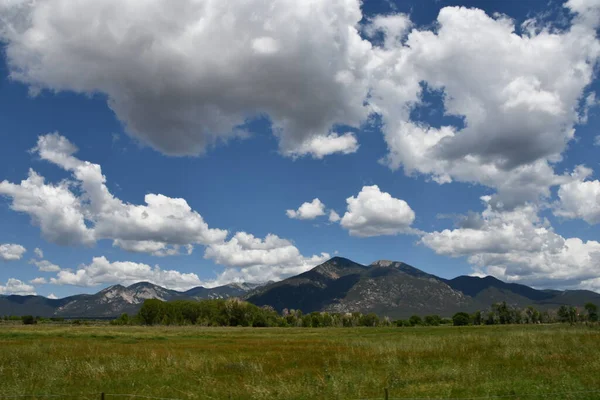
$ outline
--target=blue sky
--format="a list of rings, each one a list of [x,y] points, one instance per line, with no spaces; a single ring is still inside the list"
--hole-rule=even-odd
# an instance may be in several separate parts
[[[337,254],[365,264],[380,259],[400,260],[444,278],[473,273],[543,287],[600,289],[600,189],[598,159],[597,61],[600,6],[597,1],[365,1],[361,9],[354,0],[313,1],[311,14],[287,1],[274,1],[270,10],[253,1],[259,23],[244,17],[244,7],[206,7],[158,12],[168,2],[162,1],[140,18],[141,1],[103,2],[89,10],[90,21],[82,21],[76,6],[54,13],[67,0],[47,0],[32,6],[19,1],[0,7],[0,17],[10,28],[0,30],[6,51],[0,61],[0,223],[0,294],[27,293],[62,296],[95,291],[111,284],[147,280],[177,289],[236,281],[280,279],[306,270]],[[68,215],[47,196],[49,186],[60,185],[78,204]],[[201,14],[213,15],[197,33],[180,32],[171,26],[198,27]],[[158,209],[143,209],[146,194],[162,195]],[[323,207],[301,209],[293,219],[286,212],[318,198]],[[30,167],[46,181],[23,187]],[[100,166],[106,184],[91,178],[92,165]],[[117,18],[106,20],[106,10],[127,9]],[[97,199],[89,188],[93,187],[110,193]],[[174,199],[184,199],[190,209],[182,212]],[[80,25],[106,27],[81,31]],[[329,221],[332,209],[342,220]],[[227,15],[238,23],[225,24]],[[83,225],[70,223],[80,217]]]

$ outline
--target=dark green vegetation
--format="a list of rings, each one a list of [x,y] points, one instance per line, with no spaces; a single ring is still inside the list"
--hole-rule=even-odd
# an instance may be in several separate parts
[[[99,399],[98,392],[123,393],[184,399],[383,399],[383,389],[388,386],[391,397],[460,398],[517,395],[516,399],[597,399],[600,393],[563,394],[600,389],[600,330],[582,325],[513,325],[509,326],[386,328],[317,329],[275,328],[262,329],[242,328],[160,327],[69,326],[38,324],[32,326],[0,324],[0,395],[11,396],[40,393],[69,394],[79,399]],[[518,397],[532,392],[538,396]]]
[[[594,323],[598,320],[596,313],[596,304],[588,303],[582,313],[574,307],[561,306],[557,313],[540,312],[531,305],[524,310],[509,306],[505,302],[494,304],[485,314],[479,311],[473,313],[457,312],[452,319],[444,319],[437,315],[428,315],[424,317],[413,315],[407,320],[391,320],[387,317],[381,318],[375,314],[314,312],[305,314],[300,310],[284,310],[280,315],[270,306],[259,307],[251,303],[235,299],[190,301],[182,300],[167,302],[155,299],[146,300],[137,315],[132,318],[126,314],[110,322],[114,325],[194,325],[218,327],[305,327],[313,328],[332,327],[373,327],[436,326],[444,324],[452,324],[456,326],[479,325],[535,324],[560,322],[574,324],[579,322]]]

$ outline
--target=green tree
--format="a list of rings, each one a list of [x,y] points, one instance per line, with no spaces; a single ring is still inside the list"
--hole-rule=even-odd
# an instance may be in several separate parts
[[[441,322],[441,317],[438,315],[427,315],[426,317],[425,315],[424,321],[425,325],[432,326],[439,326]]]
[[[311,326],[315,328],[318,327],[323,327],[323,319],[322,315],[318,312],[313,312],[310,314],[311,320]]]
[[[124,313],[120,315],[120,317],[111,321],[110,322],[111,325],[127,325],[131,322],[130,321],[128,314]]]
[[[148,325],[152,325],[157,324],[162,321],[162,317],[163,301],[156,299],[148,299],[144,301],[144,302],[138,314],[143,324]]]
[[[506,302],[500,302],[502,303],[497,303],[492,306],[493,309],[498,318],[500,324],[508,324],[512,323],[512,318],[511,311]]]
[[[565,305],[562,305],[559,309],[557,314],[558,314],[559,321],[564,323],[568,323],[572,325],[577,321],[577,311],[573,306],[569,307]]]
[[[452,318],[454,326],[464,326],[468,325],[470,321],[470,317],[468,313],[464,312],[459,312],[455,314],[454,314],[453,318]]]
[[[557,313],[558,318],[559,322],[566,323],[569,321],[569,309],[567,306],[563,305],[561,305],[558,310]]]
[[[324,327],[330,327],[334,326],[334,319],[331,314],[327,313],[323,313],[322,316],[322,323]]]
[[[304,315],[302,318],[302,326],[305,327],[312,327],[312,319],[309,313],[308,315]]]
[[[526,319],[527,324],[528,323],[533,323],[531,324],[539,323],[541,319],[541,315],[539,311],[534,307],[529,305],[525,311]]]
[[[589,302],[585,304],[585,309],[587,313],[587,320],[591,322],[597,322],[598,320],[598,306],[593,303]]]
[[[416,315],[414,315],[409,318],[409,322],[411,326],[423,325],[423,322],[420,316]]]
[[[370,327],[374,327],[379,325],[379,318],[376,314],[372,313],[371,313],[364,315],[360,316],[359,321],[359,325],[362,326]]]
[[[475,325],[482,325],[483,321],[483,319],[481,311],[475,311],[471,316],[471,320],[474,326]]]
[[[37,320],[34,316],[30,315],[25,315],[27,316],[22,316],[22,318],[21,318],[24,325],[32,325],[37,323]]]

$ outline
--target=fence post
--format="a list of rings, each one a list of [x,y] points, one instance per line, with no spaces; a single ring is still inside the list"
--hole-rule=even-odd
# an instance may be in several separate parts
[[[101,394],[101,400],[105,400],[105,394],[103,391]]]
[[[385,388],[384,390],[385,396],[385,400],[389,400],[389,392],[388,388]]]

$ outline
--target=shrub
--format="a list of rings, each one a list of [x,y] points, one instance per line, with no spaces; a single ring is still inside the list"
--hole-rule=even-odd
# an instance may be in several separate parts
[[[471,320],[474,326],[475,325],[482,325],[483,319],[481,311],[475,311],[471,316]]]
[[[22,316],[22,318],[21,318],[24,325],[32,325],[37,323],[37,320],[34,316],[30,315],[25,315],[27,316]]]
[[[422,325],[423,323],[423,322],[420,316],[416,315],[414,315],[409,318],[410,325],[413,326]]]
[[[128,314],[124,313],[118,318],[110,321],[111,326],[112,325],[127,325],[131,322],[130,321]]]
[[[464,312],[458,312],[452,318],[454,327],[455,326],[464,326],[468,325],[470,321],[470,317],[468,313]]]
[[[441,322],[441,317],[438,315],[426,315],[424,319],[425,325],[432,326],[439,326]]]
[[[598,308],[594,303],[588,302],[589,303],[585,304],[585,308],[588,314],[587,317],[588,321],[593,322],[597,322],[599,318],[598,317]]]
[[[359,319],[359,324],[360,326],[371,327],[378,326],[379,324],[379,318],[376,314],[372,313],[366,315],[362,315]]]

